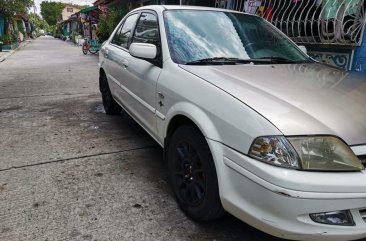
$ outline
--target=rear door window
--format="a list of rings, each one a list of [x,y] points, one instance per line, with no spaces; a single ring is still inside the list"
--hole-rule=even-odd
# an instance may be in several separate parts
[[[130,40],[132,36],[131,33],[132,30],[136,22],[138,16],[137,12],[136,14],[131,15],[128,17],[126,19],[119,29],[116,32],[111,42],[111,43],[124,48],[128,49]]]

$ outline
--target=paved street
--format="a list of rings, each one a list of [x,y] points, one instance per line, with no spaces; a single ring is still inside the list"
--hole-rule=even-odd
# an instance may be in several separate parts
[[[167,180],[167,170],[162,161],[162,149],[130,118],[125,114],[113,117],[107,116],[103,111],[97,83],[98,79],[97,56],[91,55],[83,56],[80,47],[52,38],[40,38],[16,52],[0,64],[0,240],[99,240],[240,240],[249,241],[278,240],[252,228],[230,216],[213,222],[203,223],[196,223],[188,219],[178,208]]]

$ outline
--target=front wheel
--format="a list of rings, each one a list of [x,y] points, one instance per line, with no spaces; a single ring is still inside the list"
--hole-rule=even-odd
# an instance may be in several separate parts
[[[82,46],[82,51],[85,56],[88,52],[89,48],[87,43],[84,43]]]
[[[199,221],[216,219],[224,215],[225,213],[220,201],[217,177],[214,161],[205,138],[198,129],[192,126],[181,126],[174,132],[168,145],[167,157],[172,186],[178,203],[182,210],[191,218]]]
[[[91,47],[90,49],[89,47],[89,52],[92,54],[97,54],[99,50],[99,48]]]

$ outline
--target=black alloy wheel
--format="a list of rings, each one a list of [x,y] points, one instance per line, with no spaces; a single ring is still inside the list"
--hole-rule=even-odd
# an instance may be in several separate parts
[[[115,115],[120,113],[121,112],[121,108],[117,102],[113,99],[108,83],[107,79],[104,73],[103,72],[100,76],[100,90],[102,95],[102,99],[104,108],[107,115]]]
[[[184,140],[177,144],[175,152],[174,160],[175,166],[175,179],[177,183],[179,190],[182,195],[184,202],[191,206],[197,206],[203,202],[205,196],[206,190],[206,181],[205,174],[202,168],[202,162],[199,157],[195,148],[192,144]]]
[[[222,207],[220,199],[216,171],[214,161],[205,138],[198,129],[192,126],[180,126],[173,134],[168,146],[168,158],[169,170],[174,193],[178,203],[182,210],[190,217],[195,220],[211,220],[222,216],[226,213]]]

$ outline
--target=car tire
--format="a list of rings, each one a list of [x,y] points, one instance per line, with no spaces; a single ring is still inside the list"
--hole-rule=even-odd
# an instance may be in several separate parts
[[[104,73],[103,72],[100,76],[100,89],[102,96],[102,98],[104,109],[107,115],[115,115],[120,113],[122,108],[119,105],[113,98],[109,87],[107,79]]]
[[[215,219],[223,216],[225,212],[220,201],[218,184],[216,170],[213,158],[206,140],[200,131],[196,128],[192,126],[181,126],[174,132],[169,141],[167,154],[169,171],[173,190],[177,201],[181,209],[192,219],[198,221],[203,221]]]

